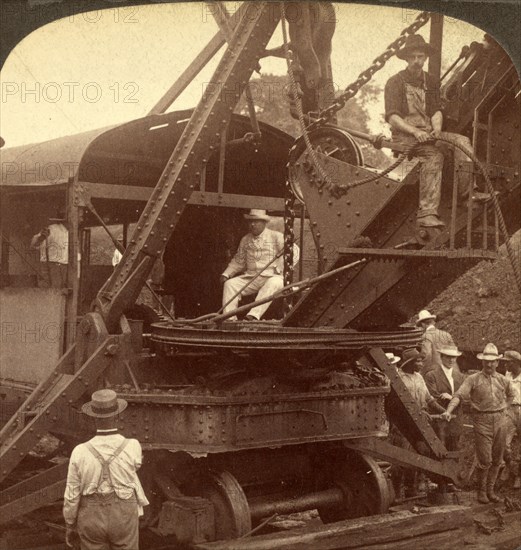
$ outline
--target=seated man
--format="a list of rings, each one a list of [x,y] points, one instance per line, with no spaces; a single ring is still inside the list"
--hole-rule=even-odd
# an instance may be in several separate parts
[[[272,295],[283,287],[283,260],[284,238],[282,233],[268,229],[267,225],[270,219],[265,210],[253,209],[245,217],[249,222],[249,233],[242,238],[237,252],[222,275],[220,282],[224,283],[223,300],[223,312],[227,313],[237,308],[240,297],[258,293],[256,299],[260,300]],[[271,301],[251,309],[245,320],[257,320],[261,318],[268,308]],[[298,262],[299,248],[294,244],[294,263]],[[236,316],[229,319],[235,320]]]
[[[422,70],[427,57],[435,51],[420,35],[413,35],[408,37],[403,48],[395,56],[407,62],[407,68],[392,76],[387,82],[385,88],[385,119],[391,125],[394,141],[407,145],[421,144],[415,149],[415,155],[419,158],[421,165],[419,191],[419,206],[417,217],[419,225],[425,227],[444,226],[444,222],[440,219],[438,211],[441,195],[441,183],[444,158],[442,151],[433,141],[440,136],[443,124],[443,116],[441,107],[439,82],[431,75]],[[461,173],[460,178],[460,195],[468,194],[469,182],[468,177],[472,177],[472,173]],[[470,149],[470,140],[466,137],[455,134],[448,135]],[[468,157],[456,148],[455,153],[455,161],[468,160]]]

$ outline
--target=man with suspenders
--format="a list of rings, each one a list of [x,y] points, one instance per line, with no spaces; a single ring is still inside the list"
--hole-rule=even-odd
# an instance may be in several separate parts
[[[69,465],[63,512],[67,529],[66,536],[67,546],[73,547],[74,532],[79,535],[82,550],[106,550],[110,549],[135,550],[139,549],[139,538],[138,519],[148,502],[136,472],[142,464],[142,451],[139,442],[134,439],[128,439],[118,433],[117,424],[118,416],[127,406],[127,401],[118,398],[113,390],[103,389],[93,393],[91,401],[83,405],[81,412],[96,419],[96,435],[87,442],[76,446],[71,455]]]

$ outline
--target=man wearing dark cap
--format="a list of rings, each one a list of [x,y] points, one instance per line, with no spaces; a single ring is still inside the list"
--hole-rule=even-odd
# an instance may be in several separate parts
[[[142,464],[141,446],[136,439],[127,439],[118,432],[117,424],[119,415],[127,408],[127,401],[118,398],[113,390],[103,389],[93,393],[91,401],[83,405],[82,412],[95,419],[97,431],[95,436],[86,443],[76,446],[71,455],[69,464],[63,511],[67,530],[66,535],[66,545],[73,548],[73,535],[78,532],[82,550],[116,549],[125,550],[137,550],[139,546],[138,518],[143,512],[143,508],[148,502],[136,472]]]
[[[393,140],[406,146],[416,145],[414,154],[418,157],[421,165],[419,191],[419,207],[417,215],[418,225],[424,227],[443,227],[444,223],[439,216],[438,210],[441,196],[441,182],[444,159],[443,153],[435,144],[435,140],[439,137],[442,130],[443,122],[439,83],[436,78],[423,70],[424,63],[435,50],[419,35],[415,34],[408,37],[403,48],[395,56],[407,62],[407,68],[392,76],[387,82],[385,88],[385,118],[392,128]],[[470,148],[470,139],[452,134],[453,138]],[[468,158],[464,155],[463,161]]]
[[[398,374],[415,402],[423,413],[435,412],[440,413],[444,413],[444,408],[439,405],[430,393],[420,372],[423,363],[421,353],[415,348],[410,348],[403,351],[402,356],[402,362],[398,369]],[[394,468],[394,472],[393,477],[396,489],[399,494],[404,489],[404,496],[414,496],[418,493],[420,486],[424,481],[424,476],[421,472],[419,476],[414,469],[408,468]],[[391,439],[394,444],[407,449],[411,449],[411,443],[401,434],[392,428]],[[420,446],[416,444],[413,446],[420,450]]]
[[[469,400],[472,412],[476,455],[477,459],[478,491],[477,498],[479,503],[498,502],[499,498],[495,493],[495,485],[499,471],[503,463],[507,431],[507,410],[514,397],[512,385],[510,381],[496,371],[499,359],[503,357],[493,343],[488,343],[482,352],[476,356],[482,363],[482,370],[467,377],[448,404],[444,417],[450,422],[453,412],[463,400]]]
[[[521,354],[513,350],[509,350],[504,353],[503,360],[507,361],[507,368],[506,377],[510,382],[514,392],[514,396],[507,413],[507,434],[505,454],[505,461],[507,465],[513,487],[518,490],[521,486],[521,382]]]
[[[55,216],[49,218],[49,224],[38,233],[32,237],[31,244],[31,248],[40,250],[40,270],[38,276],[38,286],[43,288],[47,287],[56,288],[63,288],[67,286],[67,272],[69,240],[69,232],[65,212],[60,209]]]
[[[402,360],[400,376],[409,391],[421,410],[424,411],[433,410],[439,413],[444,413],[445,409],[436,402],[436,400],[430,393],[423,377],[420,373],[423,363],[422,354],[415,348],[405,349],[402,355]]]

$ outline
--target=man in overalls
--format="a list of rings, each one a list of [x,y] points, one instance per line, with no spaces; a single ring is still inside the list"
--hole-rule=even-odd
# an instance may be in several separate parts
[[[127,401],[118,398],[113,390],[103,389],[93,393],[91,401],[83,405],[82,412],[96,420],[96,435],[86,443],[76,446],[71,455],[69,464],[63,511],[66,525],[66,545],[73,548],[73,539],[76,532],[79,536],[82,550],[106,550],[110,549],[135,550],[139,549],[139,538],[138,519],[148,502],[136,472],[142,464],[142,449],[137,439],[127,439],[118,432],[117,423],[119,414],[127,407]]]
[[[392,128],[393,140],[404,145],[417,145],[414,154],[420,160],[419,206],[417,217],[418,225],[424,227],[440,227],[445,226],[438,213],[441,195],[442,172],[444,160],[444,155],[434,140],[439,137],[442,130],[443,120],[440,96],[440,87],[437,79],[423,70],[424,63],[435,50],[419,35],[411,35],[407,39],[403,48],[396,53],[397,58],[407,61],[407,68],[392,76],[387,82],[385,88],[385,118]],[[469,183],[463,174],[460,178],[460,195],[468,194]],[[462,135],[450,134],[458,142],[470,149],[470,140]],[[456,148],[455,155],[456,162],[469,159]]]

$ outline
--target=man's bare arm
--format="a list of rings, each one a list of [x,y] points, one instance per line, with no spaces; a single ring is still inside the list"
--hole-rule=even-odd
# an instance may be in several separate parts
[[[421,143],[429,140],[433,138],[428,134],[428,133],[413,126],[407,123],[403,118],[396,114],[392,114],[389,118],[389,122],[391,126],[395,129],[413,136]]]
[[[437,111],[431,118],[431,123],[433,128],[432,132],[432,136],[435,137],[439,137],[440,134],[442,130],[443,122],[443,116],[441,111]]]

